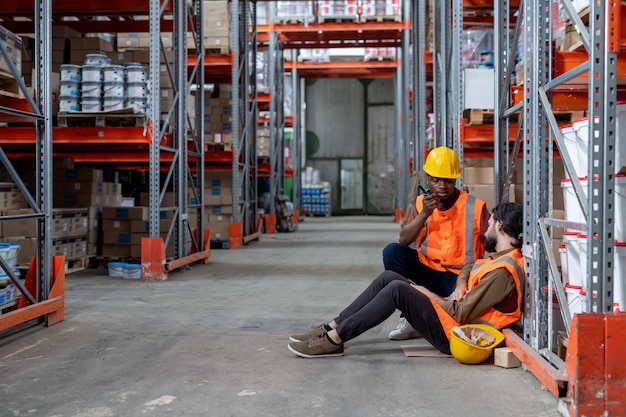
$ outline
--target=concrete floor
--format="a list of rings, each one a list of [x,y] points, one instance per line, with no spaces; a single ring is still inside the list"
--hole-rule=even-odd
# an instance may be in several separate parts
[[[340,358],[300,359],[287,350],[288,336],[335,317],[381,270],[381,251],[386,243],[397,240],[398,226],[388,217],[307,218],[293,234],[266,235],[241,250],[212,250],[210,265],[198,265],[185,272],[175,272],[164,282],[145,282],[108,277],[105,270],[89,270],[67,276],[65,321],[48,328],[38,325],[0,338],[0,416],[91,417],[126,416],[338,416],[516,416],[558,416],[556,399],[542,387],[533,375],[520,368],[506,370],[488,363],[474,366],[462,365],[450,358],[407,358],[399,346],[405,342],[388,341],[387,333],[396,326],[398,315],[346,344],[346,355]]]

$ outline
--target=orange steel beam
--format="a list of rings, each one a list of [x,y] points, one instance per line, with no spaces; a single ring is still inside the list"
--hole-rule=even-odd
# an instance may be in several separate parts
[[[91,0],[87,1],[81,0],[54,0],[52,3],[52,12],[54,16],[124,16],[149,15],[149,5],[147,0]],[[2,16],[34,16],[34,2],[21,0],[1,0],[2,12]],[[171,13],[173,9],[173,1],[168,1],[164,11]],[[167,0],[161,0],[162,5]]]
[[[506,336],[505,341],[506,345],[512,350],[516,357],[520,359],[537,378],[555,397],[559,398],[564,397],[566,388],[567,380],[566,376],[561,372],[556,369],[533,349],[522,340],[516,333],[509,329],[504,329],[503,332]]]
[[[52,23],[56,26],[67,26],[81,33],[108,33],[129,32],[148,33],[150,30],[150,22],[147,20],[123,20],[101,21],[88,20],[66,21],[61,21],[57,20]],[[34,21],[3,21],[2,25],[14,33],[34,33]],[[160,22],[159,32],[164,33],[169,33],[173,32],[173,21],[168,19],[162,19]]]
[[[252,233],[243,237],[243,242],[244,244],[254,240],[256,240],[260,239],[261,235],[261,232],[259,231]]]
[[[148,145],[151,143],[152,139],[147,130],[142,127],[54,127],[52,137],[53,144],[71,144],[75,145],[98,144],[104,145],[117,144],[129,144]],[[13,127],[3,129],[0,137],[0,144],[4,145],[17,144],[35,144],[36,133],[33,127]]]
[[[209,263],[210,257],[210,249],[206,249],[206,250],[199,252],[194,253],[187,256],[170,261],[165,263],[165,271],[172,271],[181,267],[195,262],[200,261],[205,264]]]

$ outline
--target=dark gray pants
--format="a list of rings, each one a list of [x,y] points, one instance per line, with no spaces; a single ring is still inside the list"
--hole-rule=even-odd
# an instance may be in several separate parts
[[[400,310],[410,323],[429,343],[442,352],[449,354],[449,341],[430,301],[424,294],[411,287],[409,281],[394,271],[384,271],[345,309],[335,319],[339,336],[345,342],[380,324],[393,314],[396,309]]]

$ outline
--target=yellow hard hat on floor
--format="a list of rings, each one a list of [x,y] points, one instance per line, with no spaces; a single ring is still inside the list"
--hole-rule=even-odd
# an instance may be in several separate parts
[[[469,324],[461,327],[455,326],[451,333],[450,346],[450,350],[454,358],[461,363],[468,364],[479,364],[486,360],[490,355],[493,349],[503,341],[505,337],[502,333],[491,326],[486,324]]]
[[[455,151],[445,146],[440,146],[430,151],[423,166],[424,172],[432,177],[448,179],[456,179],[460,177],[462,173],[459,158]]]

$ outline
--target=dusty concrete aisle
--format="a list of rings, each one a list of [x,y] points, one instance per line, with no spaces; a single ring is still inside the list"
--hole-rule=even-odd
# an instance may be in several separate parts
[[[397,321],[397,315],[346,345],[346,356],[340,358],[300,359],[286,350],[288,336],[331,318],[358,294],[381,270],[381,252],[385,243],[397,240],[398,226],[387,217],[307,218],[295,233],[268,235],[241,250],[213,250],[210,264],[194,267],[163,282],[145,282],[108,277],[103,269],[67,276],[66,321],[48,328],[38,326],[0,339],[0,391],[3,395],[0,416],[91,417],[126,416],[360,416],[557,416],[555,398],[542,389],[534,377],[521,369],[502,369],[489,364],[474,366],[462,365],[449,358],[406,358],[398,343],[385,338]]]

